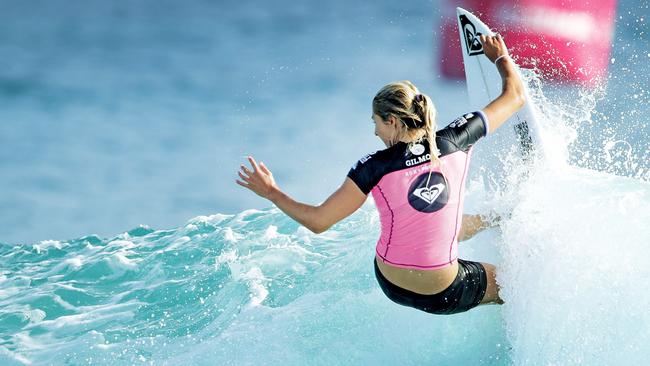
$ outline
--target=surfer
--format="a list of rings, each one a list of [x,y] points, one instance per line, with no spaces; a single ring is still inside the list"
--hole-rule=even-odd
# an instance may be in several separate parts
[[[422,93],[409,81],[390,83],[379,90],[372,103],[375,132],[387,148],[365,156],[353,165],[342,185],[322,203],[316,206],[298,202],[280,190],[267,166],[248,157],[252,170],[242,164],[237,183],[268,199],[288,215],[315,233],[321,233],[357,210],[372,192],[381,221],[381,234],[376,247],[374,265],[377,281],[388,298],[399,304],[435,314],[451,314],[465,311],[482,304],[502,304],[495,275],[496,269],[492,264],[458,259],[457,241],[466,240],[495,222],[479,215],[463,215],[463,196],[471,148],[480,138],[494,131],[525,103],[523,86],[501,36],[480,36],[485,55],[495,64],[502,79],[502,93],[481,110],[463,115],[441,130],[436,131],[436,109],[429,96]]]

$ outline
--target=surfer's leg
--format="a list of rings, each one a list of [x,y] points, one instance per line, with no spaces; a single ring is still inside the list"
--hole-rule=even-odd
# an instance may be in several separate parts
[[[505,302],[500,298],[499,293],[500,288],[496,280],[496,268],[493,264],[485,263],[481,262],[481,263],[485,269],[487,280],[487,288],[484,296],[479,305],[488,304],[502,304]]]
[[[479,232],[491,226],[491,224],[484,216],[480,215],[472,215],[464,214],[462,220],[461,229],[458,236],[458,241],[468,240]]]

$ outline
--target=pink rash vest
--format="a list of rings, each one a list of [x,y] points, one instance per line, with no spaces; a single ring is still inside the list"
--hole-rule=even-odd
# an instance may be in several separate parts
[[[372,193],[379,214],[381,225],[381,234],[376,246],[376,252],[384,262],[396,267],[425,270],[435,270],[451,265],[458,258],[457,241],[462,221],[465,182],[471,153],[471,147],[489,131],[487,118],[481,110],[458,118],[446,127],[436,132],[436,142],[442,163],[442,170],[436,166],[428,178],[431,170],[429,145],[426,139],[419,143],[411,144],[400,142],[388,148],[365,156],[353,165],[348,175],[365,194]]]

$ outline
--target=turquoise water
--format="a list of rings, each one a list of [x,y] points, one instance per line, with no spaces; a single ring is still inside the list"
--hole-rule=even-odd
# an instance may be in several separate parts
[[[0,14],[0,52],[15,56],[0,58],[0,119],[0,157],[0,228],[0,365],[178,365],[428,364],[441,365],[640,365],[650,358],[650,270],[648,266],[650,231],[650,190],[647,147],[648,77],[643,71],[648,59],[647,21],[642,20],[648,2],[621,2],[610,82],[607,88],[583,91],[547,83],[527,74],[532,96],[558,156],[531,169],[527,180],[495,195],[485,192],[480,167],[474,167],[467,186],[466,213],[494,211],[509,215],[499,228],[487,230],[459,246],[461,258],[496,263],[505,305],[482,306],[460,315],[434,316],[391,303],[375,283],[372,261],[380,224],[372,201],[324,234],[315,235],[233,183],[236,169],[244,153],[260,154],[283,187],[296,198],[316,203],[340,183],[352,162],[379,145],[369,124],[369,101],[380,84],[408,76],[434,96],[444,121],[466,111],[464,85],[439,80],[429,67],[436,54],[422,44],[430,41],[430,2],[368,5],[332,3],[321,8],[192,3],[184,7],[70,2],[67,6],[39,2],[38,12],[15,4]],[[522,172],[514,162],[509,178],[519,182]],[[387,58],[384,49],[398,50],[405,57]]]
[[[650,185],[626,178],[569,167],[562,171],[536,175],[519,191],[520,199],[501,228],[487,231],[460,245],[461,257],[498,263],[504,306],[483,306],[466,313],[449,316],[435,316],[396,305],[385,298],[375,282],[371,261],[380,225],[372,201],[325,234],[315,236],[276,209],[249,210],[233,215],[200,216],[175,229],[161,230],[139,227],[109,239],[89,236],[67,241],[44,241],[30,245],[0,245],[0,361],[4,364],[293,364],[375,364],[578,365],[642,364],[650,355],[649,341],[650,271],[647,265],[650,212]],[[484,202],[481,182],[473,182],[468,189],[468,210],[479,210]],[[499,208],[513,204],[507,197],[489,205]]]
[[[236,215],[217,215],[194,218],[180,228],[156,231],[141,227],[110,239],[86,237],[70,241],[48,241],[24,247],[2,246],[2,314],[0,321],[4,357],[39,363],[74,364],[152,363],[157,364],[299,364],[429,363],[441,360],[494,363],[505,359],[507,346],[497,307],[487,307],[463,316],[433,317],[398,307],[387,301],[376,285],[370,262],[379,221],[373,207],[368,205],[326,234],[317,236],[297,225],[276,209],[248,210]],[[488,351],[479,356],[465,353],[469,349]],[[479,328],[489,332],[490,337],[476,335]],[[460,318],[467,327],[457,327]]]

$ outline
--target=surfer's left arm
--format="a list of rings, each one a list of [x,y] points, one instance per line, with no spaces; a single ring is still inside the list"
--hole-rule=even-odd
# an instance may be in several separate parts
[[[502,36],[498,35],[490,36],[481,35],[480,38],[483,48],[486,57],[494,63],[502,79],[502,90],[501,94],[486,106],[483,111],[486,115],[489,122],[489,129],[488,133],[492,133],[516,112],[523,107],[526,101],[525,98],[524,85],[519,74],[515,68],[515,64],[510,57]]]
[[[298,202],[282,191],[277,185],[270,170],[261,161],[259,166],[252,157],[247,157],[253,169],[252,171],[242,165],[241,170],[238,174],[242,181],[237,179],[236,183],[249,189],[260,196],[269,200],[289,216],[316,234],[323,232],[358,209],[364,202],[367,196],[362,193],[351,179],[347,178],[341,186],[321,204],[316,206]]]

